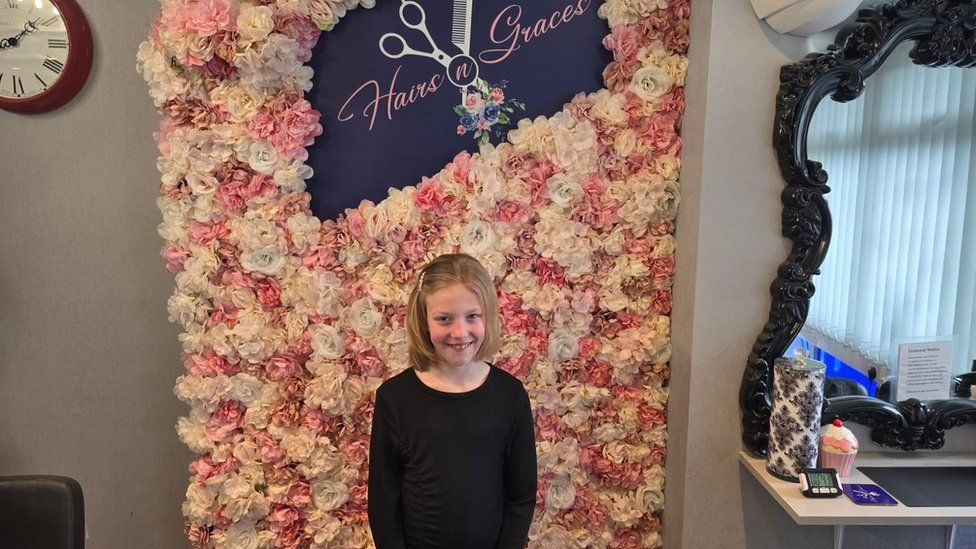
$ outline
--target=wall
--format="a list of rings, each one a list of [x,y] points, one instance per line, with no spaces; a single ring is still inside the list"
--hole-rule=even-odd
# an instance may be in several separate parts
[[[120,3],[80,0],[94,30],[96,50],[92,76],[79,98],[53,113],[29,117],[0,112],[4,135],[0,152],[0,258],[0,429],[0,474],[61,474],[77,478],[85,488],[90,547],[185,547],[180,510],[191,455],[177,439],[172,425],[187,408],[172,396],[173,381],[181,372],[176,328],[166,321],[165,303],[173,284],[159,256],[156,155],[151,133],[158,119],[135,67],[135,53],[159,7],[156,2]],[[746,357],[768,314],[770,278],[786,253],[786,242],[778,236],[781,181],[770,142],[779,66],[803,56],[804,41],[775,34],[754,18],[746,0],[695,0],[685,136],[682,209],[679,219],[678,282],[675,289],[674,346],[665,538],[667,548],[776,548],[831,547],[829,527],[797,527],[735,462],[740,445],[737,393]],[[848,546],[871,547],[940,546],[944,535],[941,528],[863,528],[848,530]],[[950,443],[958,448],[972,441],[972,427],[950,433]]]
[[[0,170],[0,350],[0,474],[58,474],[77,478],[85,491],[90,548],[185,547],[180,509],[187,483],[190,454],[175,436],[175,420],[187,408],[172,395],[173,382],[182,370],[176,328],[167,322],[166,300],[174,283],[157,252],[163,243],[154,230],[161,218],[154,202],[159,190],[155,146],[151,134],[158,119],[134,62],[138,45],[147,35],[159,3],[80,0],[95,35],[95,62],[89,81],[79,96],[63,108],[44,115],[24,116],[0,111]]]
[[[788,251],[788,241],[780,236],[782,180],[771,143],[776,94],[779,86],[779,68],[830,42],[820,35],[809,40],[777,34],[756,18],[747,0],[697,0],[693,3],[687,109],[683,126],[682,197],[676,235],[678,241],[673,334],[674,351],[669,409],[669,447],[664,525],[665,547],[698,549],[717,548],[820,548],[832,546],[832,527],[798,527],[736,461],[741,449],[738,391],[747,356],[768,315],[770,303],[769,286]],[[845,534],[846,547],[897,548],[945,546],[945,530],[941,527],[850,527]],[[947,450],[973,451],[976,441],[972,427],[949,431]],[[856,429],[865,451],[876,451],[866,430]],[[960,539],[956,547],[968,546]]]

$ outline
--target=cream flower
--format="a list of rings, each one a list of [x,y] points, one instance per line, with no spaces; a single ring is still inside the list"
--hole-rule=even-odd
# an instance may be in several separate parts
[[[237,18],[237,27],[238,39],[241,46],[246,47],[253,43],[265,40],[274,28],[273,13],[270,7],[264,6],[254,6],[246,3],[241,5],[241,9]]]
[[[460,245],[463,252],[473,256],[478,257],[492,249],[495,243],[495,234],[492,229],[490,224],[482,220],[474,220],[467,224],[464,228],[460,237]]]
[[[348,487],[343,483],[332,480],[320,480],[312,483],[312,495],[316,508],[322,511],[332,511],[339,508],[348,501],[349,497]]]
[[[549,336],[549,349],[548,354],[550,362],[562,362],[576,357],[579,349],[576,336],[563,330],[556,330]]]
[[[344,346],[342,338],[337,328],[331,325],[321,324],[316,324],[309,327],[308,331],[310,338],[310,344],[314,354],[326,359],[337,359],[341,357],[344,351]]]
[[[576,178],[563,174],[554,174],[547,182],[547,187],[550,199],[561,210],[565,210],[571,207],[576,200],[582,196],[583,191],[581,186]]]
[[[546,495],[546,506],[551,512],[556,513],[561,510],[570,509],[574,504],[576,495],[575,488],[568,474],[561,474],[555,478],[548,488]]]
[[[377,334],[382,325],[382,314],[374,308],[370,300],[362,298],[353,303],[347,311],[347,316],[346,320],[355,332],[362,337],[369,338]]]
[[[242,267],[247,270],[273,276],[278,274],[284,266],[287,260],[285,254],[275,246],[267,246],[248,253],[242,254],[240,260]]]
[[[671,76],[666,72],[655,66],[645,66],[635,72],[629,89],[646,101],[651,101],[667,93],[672,87],[674,82]]]
[[[248,150],[248,155],[245,160],[256,172],[263,174],[270,175],[274,173],[279,164],[279,156],[276,150],[270,142],[264,141],[259,141],[251,144]]]

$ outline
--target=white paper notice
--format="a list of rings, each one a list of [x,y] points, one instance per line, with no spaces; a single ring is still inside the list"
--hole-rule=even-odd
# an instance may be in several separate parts
[[[951,375],[952,341],[935,341],[937,342],[909,343],[899,345],[896,397],[899,401],[914,398],[921,400],[936,399],[948,399]]]

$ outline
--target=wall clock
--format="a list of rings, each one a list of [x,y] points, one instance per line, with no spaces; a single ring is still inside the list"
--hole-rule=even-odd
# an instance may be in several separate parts
[[[74,0],[0,0],[0,108],[19,113],[40,113],[52,110],[66,103],[78,93],[87,79],[91,68],[93,52],[91,32],[83,12]]]

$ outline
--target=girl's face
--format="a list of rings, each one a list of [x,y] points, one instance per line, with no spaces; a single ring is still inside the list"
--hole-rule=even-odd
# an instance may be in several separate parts
[[[482,306],[477,296],[459,282],[431,293],[426,299],[427,324],[433,346],[443,360],[446,367],[463,367],[472,362],[484,339],[485,329]]]

